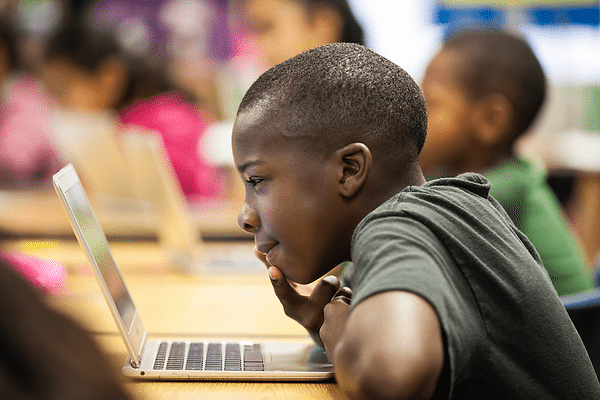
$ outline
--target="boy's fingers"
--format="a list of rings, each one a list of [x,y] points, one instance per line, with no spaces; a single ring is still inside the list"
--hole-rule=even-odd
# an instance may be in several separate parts
[[[327,276],[318,282],[310,296],[310,301],[313,305],[317,306],[322,309],[333,297],[338,291],[340,286],[340,282],[338,278],[334,276]]]
[[[268,270],[269,276],[270,277],[272,281],[279,281],[284,279],[283,273],[276,267],[272,266],[269,266]]]
[[[302,296],[293,288],[284,276],[282,272],[277,267],[271,266],[268,269],[269,276],[275,292],[277,296],[285,307],[289,305],[293,305],[297,303],[302,300]]]
[[[351,304],[352,294],[352,290],[348,287],[340,287],[338,291],[336,292],[334,296],[334,300],[336,299],[344,301],[347,304]]]

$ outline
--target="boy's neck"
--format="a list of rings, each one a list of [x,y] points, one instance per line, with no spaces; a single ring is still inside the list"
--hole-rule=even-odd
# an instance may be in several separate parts
[[[419,186],[427,182],[419,164],[416,163],[400,177],[393,177],[389,179],[383,179],[378,185],[371,188],[371,193],[377,193],[377,195],[372,195],[374,208],[382,204],[407,187],[412,186]]]

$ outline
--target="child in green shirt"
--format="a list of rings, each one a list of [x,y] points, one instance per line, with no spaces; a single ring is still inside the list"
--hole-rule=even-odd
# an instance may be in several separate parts
[[[464,172],[479,172],[492,182],[491,193],[506,210],[518,228],[526,235],[536,248],[559,296],[590,290],[591,284],[582,249],[566,223],[559,203],[547,184],[544,172],[530,161],[513,154],[513,144],[530,126],[544,101],[546,80],[540,64],[526,41],[507,32],[474,30],[456,34],[448,39],[428,66],[422,86],[429,113],[428,139],[418,159],[426,175],[438,169],[451,176]]]

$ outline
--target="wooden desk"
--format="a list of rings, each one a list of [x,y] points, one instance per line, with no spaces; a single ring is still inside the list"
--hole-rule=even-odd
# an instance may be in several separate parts
[[[19,237],[74,237],[67,217],[54,190],[47,188],[43,189],[19,190],[0,190],[0,232]],[[90,198],[93,204],[94,211],[107,236],[118,237],[156,238],[158,216],[151,211],[143,211],[138,201],[134,199],[99,203]],[[193,225],[201,236],[227,238],[252,238],[249,234],[243,231],[238,225],[237,218],[241,202],[224,201],[214,201],[196,202],[189,204],[189,214]]]
[[[286,316],[273,291],[264,266],[252,255],[252,243],[207,243],[204,248],[204,261],[192,275],[170,268],[156,242],[111,243],[111,249],[149,335],[155,338],[164,337],[234,339],[310,341],[303,328]],[[17,250],[33,255],[58,261],[65,265],[68,273],[65,293],[59,296],[49,296],[49,303],[73,316],[96,338],[115,363],[115,368],[120,368],[127,358],[125,348],[82,250],[75,241],[14,240],[1,243],[0,250]],[[123,378],[136,397],[142,399],[314,399],[346,399],[334,381],[312,383],[186,382],[143,382]],[[232,263],[239,263],[239,267],[232,267]]]

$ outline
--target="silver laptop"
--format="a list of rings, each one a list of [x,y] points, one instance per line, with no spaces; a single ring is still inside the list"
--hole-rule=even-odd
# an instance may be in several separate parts
[[[193,226],[187,207],[186,201],[161,138],[153,133],[129,129],[121,136],[121,142],[124,158],[127,163],[136,195],[140,200],[153,204],[155,208],[154,212],[159,243],[166,253],[172,265],[178,269],[191,271],[196,267],[200,254],[198,250],[199,233]]]
[[[146,379],[200,380],[260,380],[293,381],[324,380],[333,377],[333,368],[322,349],[310,343],[239,341],[185,340],[150,340],[111,253],[106,237],[96,218],[74,167],[70,164],[54,175],[53,180],[56,191],[68,215],[77,239],[86,252],[95,275],[125,344],[129,355],[122,372],[127,376]]]

